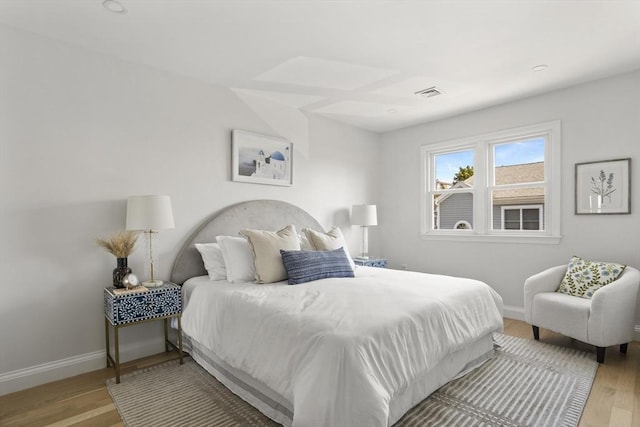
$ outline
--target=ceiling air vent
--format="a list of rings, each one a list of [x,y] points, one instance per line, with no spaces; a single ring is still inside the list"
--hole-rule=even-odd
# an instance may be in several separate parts
[[[434,97],[435,96],[443,94],[442,90],[434,86],[415,92],[415,94],[426,98]]]

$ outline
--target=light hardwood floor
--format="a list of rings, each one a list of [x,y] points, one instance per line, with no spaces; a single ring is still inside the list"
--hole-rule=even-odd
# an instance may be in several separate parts
[[[107,368],[0,397],[0,426],[119,426],[123,425],[104,384],[106,379],[114,376],[113,370]],[[597,426],[624,427],[640,426],[640,342],[634,342],[629,345],[626,356],[619,353],[617,347],[608,348],[604,365],[599,366],[594,384],[580,422],[580,427],[593,427]],[[596,354],[590,346],[548,331],[541,329],[540,336],[542,342],[586,350]],[[122,367],[122,374],[178,357],[175,352],[157,355],[127,363]],[[505,318],[505,334],[532,339],[531,327],[525,323]]]

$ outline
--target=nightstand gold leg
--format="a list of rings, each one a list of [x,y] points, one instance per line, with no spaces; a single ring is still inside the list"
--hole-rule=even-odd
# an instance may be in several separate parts
[[[180,364],[184,364],[183,357],[183,345],[182,334],[181,319],[181,315],[177,315],[178,323],[178,341],[179,347],[178,349]]]
[[[115,325],[114,332],[115,356],[115,361],[114,365],[116,374],[116,384],[120,384],[120,371],[119,350],[119,327]]]
[[[109,334],[110,336],[109,327],[109,323],[107,319],[105,317],[105,343],[106,363],[106,368],[110,367],[110,360],[109,355],[110,349],[110,345]]]
[[[169,352],[170,348],[169,349],[168,332],[168,323],[169,319],[167,318],[166,317],[163,321],[164,329],[164,338],[165,348],[165,352]]]

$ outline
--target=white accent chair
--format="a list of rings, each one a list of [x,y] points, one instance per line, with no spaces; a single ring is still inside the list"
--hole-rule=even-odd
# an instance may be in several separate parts
[[[524,288],[525,320],[532,325],[534,339],[539,341],[539,328],[542,327],[589,344],[596,346],[597,362],[604,363],[606,346],[620,345],[620,352],[626,353],[628,342],[633,340],[638,289],[640,285],[640,270],[627,266],[617,280],[597,290],[591,299],[582,298],[555,292],[562,280],[567,269],[567,265],[553,267],[532,276],[525,281]]]

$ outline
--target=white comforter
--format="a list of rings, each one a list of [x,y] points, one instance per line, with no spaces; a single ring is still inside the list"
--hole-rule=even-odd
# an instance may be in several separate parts
[[[352,279],[328,279],[292,286],[282,283],[263,285],[216,282],[195,288],[184,310],[182,323],[184,332],[218,355],[222,360],[261,381],[294,404],[293,426],[387,426],[389,421],[389,403],[394,395],[422,376],[449,354],[491,332],[502,330],[502,299],[488,285],[474,280],[402,271],[360,267]]]

